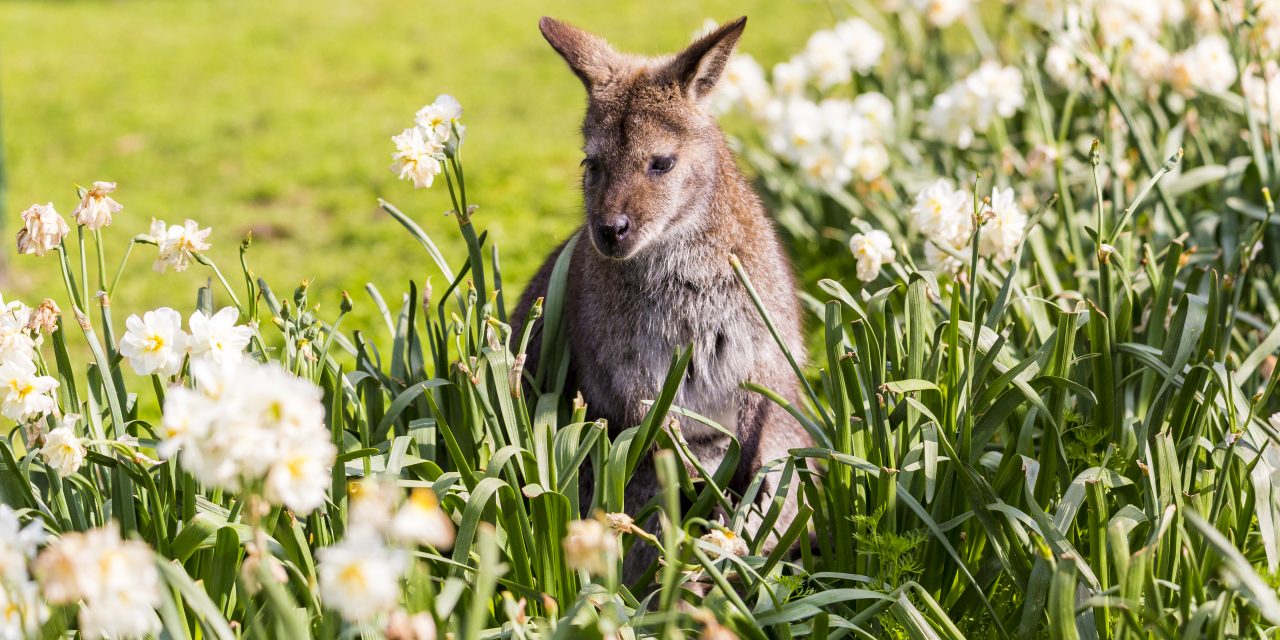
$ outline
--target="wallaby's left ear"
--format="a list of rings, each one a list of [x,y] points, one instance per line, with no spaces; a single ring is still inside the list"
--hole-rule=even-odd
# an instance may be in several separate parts
[[[746,27],[746,16],[722,25],[710,33],[700,38],[675,57],[668,67],[669,72],[691,100],[699,101],[709,95],[720,78],[738,40]]]

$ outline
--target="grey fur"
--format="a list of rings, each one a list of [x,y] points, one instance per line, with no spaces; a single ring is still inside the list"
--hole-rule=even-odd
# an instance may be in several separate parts
[[[803,366],[805,354],[792,268],[758,196],[739,171],[724,136],[702,104],[719,77],[745,24],[745,18],[726,24],[673,57],[647,58],[615,53],[604,40],[546,17],[539,24],[544,34],[588,89],[588,104],[583,126],[584,150],[600,169],[584,171],[583,185],[586,219],[570,265],[564,323],[571,352],[570,384],[580,389],[591,417],[607,419],[613,433],[638,424],[645,414],[644,400],[655,398],[676,348],[693,342],[695,353],[675,404],[715,419],[735,433],[743,445],[742,463],[730,486],[741,493],[763,464],[811,442],[801,426],[774,404],[741,388],[743,380],[768,386],[795,403],[799,398],[796,378],[731,268],[730,255],[739,256],[787,345]],[[715,431],[686,419],[680,428],[707,469],[716,469],[726,450],[727,440]],[[544,296],[560,248],[551,254],[524,293],[511,318],[519,326],[535,299]],[[632,514],[654,495],[657,484],[647,463],[627,487],[626,504]],[[603,250],[591,225],[622,216],[631,222],[626,238]],[[625,561],[625,576],[635,578],[654,557],[638,547]],[[675,156],[675,166],[659,176],[652,169],[653,157]],[[526,371],[535,371],[541,326],[535,326]],[[779,479],[772,475],[758,502],[767,510]],[[794,499],[790,499],[776,530],[782,531],[794,517]],[[758,516],[747,523],[752,530],[760,525]]]

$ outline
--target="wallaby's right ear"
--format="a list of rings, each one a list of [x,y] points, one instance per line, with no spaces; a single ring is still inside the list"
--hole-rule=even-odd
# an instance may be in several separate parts
[[[581,79],[588,91],[608,81],[612,75],[614,65],[617,55],[606,41],[569,24],[547,17],[542,17],[539,22],[539,27],[546,40],[564,59],[573,72]]]

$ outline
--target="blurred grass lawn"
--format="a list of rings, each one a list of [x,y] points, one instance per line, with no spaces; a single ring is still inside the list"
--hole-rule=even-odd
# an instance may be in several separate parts
[[[798,51],[810,31],[831,21],[827,5],[817,1],[581,2],[443,2],[291,0],[275,2],[6,2],[0,6],[0,89],[9,190],[5,208],[4,244],[10,246],[21,209],[51,199],[65,216],[75,207],[73,184],[117,180],[125,211],[108,230],[108,269],[113,269],[130,236],[146,231],[152,216],[176,223],[187,217],[213,228],[211,256],[233,278],[239,241],[250,230],[256,237],[250,263],[284,297],[304,278],[314,278],[313,296],[332,317],[341,288],[353,292],[361,325],[374,317],[361,288],[373,281],[394,305],[408,278],[440,277],[418,245],[375,202],[381,195],[415,217],[456,265],[465,256],[443,186],[417,193],[390,173],[391,136],[410,124],[417,108],[445,91],[459,97],[465,109],[468,191],[479,206],[478,227],[487,228],[500,247],[506,288],[512,299],[544,255],[579,222],[578,161],[583,89],[541,37],[535,23],[542,13],[562,18],[606,36],[623,50],[666,53],[684,45],[706,18],[751,17],[740,49],[769,64]],[[151,274],[154,248],[138,247],[112,304],[133,312],[163,304],[189,309],[196,286],[210,275],[198,266],[183,274]],[[31,303],[61,289],[54,260],[10,255],[1,291]]]

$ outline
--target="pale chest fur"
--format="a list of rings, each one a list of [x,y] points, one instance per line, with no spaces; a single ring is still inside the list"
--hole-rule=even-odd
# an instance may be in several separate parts
[[[752,375],[763,328],[725,261],[723,269],[694,271],[696,278],[681,270],[644,272],[641,278],[615,272],[594,281],[595,293],[580,309],[580,317],[591,317],[594,321],[576,331],[575,352],[580,385],[589,404],[594,400],[603,411],[629,423],[644,416],[643,400],[654,399],[661,387],[677,348],[692,344],[695,349],[675,404],[710,418],[734,431],[743,392],[739,385]],[[684,421],[686,433],[692,440],[713,435],[691,421]],[[626,408],[609,410],[621,404]]]

